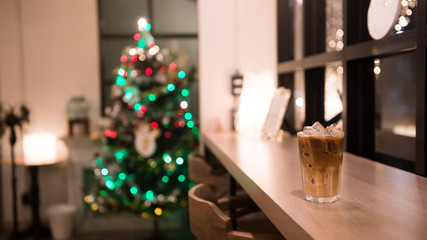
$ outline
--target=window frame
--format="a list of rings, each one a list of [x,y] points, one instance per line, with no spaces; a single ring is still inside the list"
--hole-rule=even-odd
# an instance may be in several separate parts
[[[389,56],[409,52],[415,52],[417,61],[416,72],[416,136],[415,141],[416,157],[413,171],[417,174],[427,176],[425,148],[426,150],[425,137],[426,84],[425,86],[426,74],[425,66],[427,65],[426,56],[427,37],[426,0],[417,0],[416,24],[414,28],[397,35],[389,36],[379,40],[371,40],[368,33],[359,26],[366,25],[366,10],[370,0],[343,0],[343,11],[344,49],[336,52],[318,51],[319,46],[308,45],[301,48],[306,49],[315,49],[314,54],[306,55],[304,53],[296,54],[293,59],[278,62],[278,75],[293,73],[300,69],[306,73],[319,68],[325,68],[329,64],[336,62],[341,62],[344,70],[343,79],[343,111],[342,115],[346,136],[346,151],[375,160],[375,128],[373,118],[374,111],[375,88],[360,80],[366,79],[368,75],[373,75],[372,71],[358,72],[361,68],[360,64],[366,64],[367,60],[375,58]],[[311,25],[306,22],[303,23],[303,28],[293,27],[291,37],[302,35],[304,46],[313,42],[313,38],[318,37],[313,29],[318,29],[325,25],[319,21],[326,18],[324,9],[317,9],[308,19],[303,17],[304,21],[312,21],[316,26]],[[299,1],[295,0],[278,0],[277,8],[278,14],[278,36],[282,37],[278,39],[279,51],[283,51],[279,40],[284,38],[281,27],[285,25],[283,14],[283,6],[292,5],[296,6]],[[303,4],[303,10],[294,13],[295,15],[313,11],[317,3],[313,0],[305,0]],[[314,110],[309,105],[306,109],[306,116],[311,116]],[[313,80],[311,76],[306,74],[305,82]],[[368,133],[360,131],[362,129],[369,129]],[[357,30],[349,33],[348,29]],[[385,162],[386,164],[393,165],[393,163]],[[365,96],[367,90],[369,97]],[[289,32],[289,27],[285,30]],[[293,46],[297,45],[296,41]],[[280,55],[285,53],[277,53]]]

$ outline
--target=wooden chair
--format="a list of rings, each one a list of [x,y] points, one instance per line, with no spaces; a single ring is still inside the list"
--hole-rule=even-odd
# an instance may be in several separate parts
[[[200,240],[219,240],[223,239],[232,240],[255,239],[285,239],[264,215],[262,219],[256,218],[249,218],[245,221],[240,221],[240,218],[258,210],[257,205],[247,198],[240,198],[236,196],[220,199],[217,202],[215,194],[207,185],[202,184],[198,184],[189,191],[189,206],[190,228],[193,234]],[[233,217],[237,219],[237,224],[233,226],[231,218]],[[232,216],[225,213],[233,209],[234,211]]]
[[[196,184],[202,183],[208,185],[216,192],[217,198],[222,197],[226,195],[228,191],[229,179],[229,175],[223,167],[218,164],[212,165],[213,164],[208,164],[207,159],[203,157],[198,155],[189,155],[189,179]]]

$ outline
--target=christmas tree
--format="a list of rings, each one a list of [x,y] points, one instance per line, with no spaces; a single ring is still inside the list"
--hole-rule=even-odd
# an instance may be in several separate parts
[[[194,70],[189,74],[180,69],[180,56],[178,52],[167,49],[160,49],[150,32],[151,25],[142,17],[138,22],[139,33],[134,34],[133,38],[137,42],[136,46],[124,48],[120,60],[120,64],[114,71],[116,81],[112,88],[111,95],[114,103],[105,111],[109,121],[102,131],[103,150],[93,159],[94,173],[98,182],[85,197],[85,201],[94,212],[104,213],[128,210],[137,214],[144,218],[152,218],[156,219],[167,216],[171,212],[180,207],[187,207],[187,191],[192,185],[188,178],[187,157],[197,148],[198,133],[197,122],[190,110],[189,90]]]

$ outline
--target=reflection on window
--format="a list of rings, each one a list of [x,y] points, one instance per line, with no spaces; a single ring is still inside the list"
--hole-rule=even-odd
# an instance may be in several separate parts
[[[391,57],[380,59],[375,59],[374,64],[375,65],[374,70],[376,81],[376,128],[384,131],[388,131],[398,135],[412,137],[416,137],[415,125],[416,103],[415,94],[416,90],[415,69],[415,53],[410,54],[406,54],[396,57]]]
[[[324,117],[326,122],[334,123],[341,119],[341,114],[343,110],[342,96],[343,88],[343,67],[339,64],[331,64],[326,67],[325,72],[325,101],[324,106],[325,110]]]
[[[344,33],[343,28],[343,13],[342,0],[326,0],[326,48],[327,52],[335,51],[339,51],[343,50],[344,45],[343,40]]]
[[[375,139],[375,149],[378,159],[383,159],[388,157],[401,159],[411,161],[415,161],[416,114],[416,53],[413,52],[374,60],[375,86],[375,124],[376,128]]]
[[[399,34],[405,31],[405,30],[412,29],[414,25],[415,19],[414,13],[416,8],[417,2],[416,0],[401,0],[401,10],[398,17],[397,22],[394,28],[396,34]]]

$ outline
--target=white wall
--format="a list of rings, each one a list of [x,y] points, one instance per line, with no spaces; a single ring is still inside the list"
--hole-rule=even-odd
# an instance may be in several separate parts
[[[97,28],[97,11],[96,0],[0,0],[0,101],[13,105],[26,103],[31,111],[31,120],[30,131],[41,129],[52,132],[61,137],[66,135],[66,117],[65,110],[66,102],[75,94],[84,95],[91,104],[91,120],[96,119],[100,112],[99,62]],[[275,76],[277,72],[276,41],[276,0],[198,0],[200,108],[201,127],[203,131],[213,129],[218,119],[226,130],[231,128],[231,109],[233,105],[233,99],[231,95],[231,76],[238,67],[243,74],[249,71],[271,71]],[[11,222],[10,167],[5,166],[2,173],[3,195],[3,206],[6,224]],[[53,184],[49,186],[46,179],[42,179],[42,205],[56,201],[52,197],[66,191]],[[18,191],[20,196],[26,187],[23,168],[19,168]],[[30,218],[29,213],[20,213],[21,220]],[[5,150],[8,145],[3,144]],[[19,18],[19,9],[22,14]]]
[[[200,118],[202,131],[209,131],[214,130],[219,122],[224,130],[231,130],[231,110],[233,106],[233,98],[231,94],[231,77],[238,67],[243,74],[250,72],[270,71],[277,79],[277,47],[276,0],[198,0],[199,46],[199,64]]]
[[[85,96],[90,104],[91,110],[90,117],[92,127],[100,112],[99,50],[96,0],[0,0],[0,101],[7,106],[15,106],[25,103],[30,110],[30,124],[27,131],[43,130],[51,132],[60,137],[66,136],[67,130],[66,104],[72,96],[79,95]],[[11,219],[10,174],[10,168],[6,164],[3,168],[2,176],[3,192],[3,207],[7,224]],[[42,205],[54,201],[56,195],[66,194],[66,189],[55,189],[49,188],[56,185],[48,183],[40,189],[42,196],[59,190],[46,199],[42,199]],[[18,186],[18,197],[26,189],[24,170],[19,167]],[[7,132],[3,139],[3,157],[10,157]],[[29,219],[29,213],[20,213],[22,219]],[[20,144],[17,143],[16,155],[21,155]],[[44,178],[40,182],[47,182]]]

